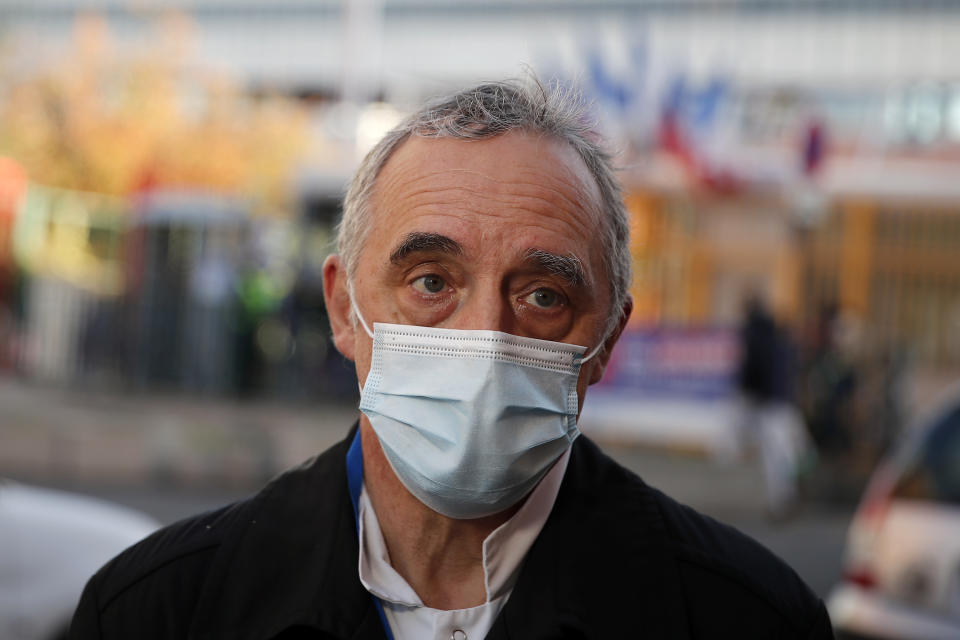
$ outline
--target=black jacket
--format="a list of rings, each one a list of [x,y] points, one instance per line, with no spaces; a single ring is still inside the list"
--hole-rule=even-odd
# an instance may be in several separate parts
[[[528,554],[511,595],[487,637],[491,639],[619,638],[832,638],[826,609],[789,567],[751,539],[664,496],[610,459],[582,436],[574,444],[571,459],[552,513]],[[385,638],[374,603],[359,581],[357,570],[358,544],[354,516],[347,489],[345,460],[349,438],[300,467],[283,474],[250,499],[170,525],[119,555],[89,581],[72,622],[72,639],[260,639],[264,638],[377,639]]]

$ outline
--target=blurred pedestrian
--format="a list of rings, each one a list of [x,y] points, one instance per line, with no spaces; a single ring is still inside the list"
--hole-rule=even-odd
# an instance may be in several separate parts
[[[74,638],[376,638],[454,640],[521,638],[830,638],[826,609],[792,570],[754,541],[670,499],[612,461],[577,430],[577,420],[589,385],[599,381],[632,308],[627,215],[613,169],[577,97],[536,84],[489,83],[443,98],[414,114],[370,151],[347,193],[336,253],[324,263],[325,298],[337,349],[356,364],[362,416],[343,442],[273,482],[251,499],[171,525],[118,557],[90,580],[71,629]]]
[[[827,455],[835,456],[849,454],[852,446],[850,427],[853,421],[852,403],[858,384],[858,377],[850,353],[851,347],[842,348],[843,343],[853,341],[844,337],[845,330],[844,324],[836,306],[831,304],[823,306],[814,329],[810,351],[803,378],[803,389],[804,405],[813,438],[819,451]]]
[[[792,345],[758,295],[751,295],[746,302],[744,323],[741,330],[741,359],[738,374],[738,382],[741,393],[737,432],[758,445],[765,481],[765,497],[767,513],[774,519],[784,518],[792,512],[798,500],[798,479],[801,463],[810,452],[807,443],[807,432],[801,416],[793,401],[794,355]]]

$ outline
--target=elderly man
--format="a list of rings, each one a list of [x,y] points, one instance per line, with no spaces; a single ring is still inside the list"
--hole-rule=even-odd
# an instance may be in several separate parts
[[[535,86],[496,82],[433,102],[386,136],[368,155],[347,193],[338,249],[324,264],[325,295],[337,349],[356,364],[363,415],[341,444],[279,478],[248,500],[170,526],[116,558],[91,579],[74,618],[74,638],[375,638],[455,640],[490,638],[831,638],[826,610],[791,570],[752,540],[667,498],[615,463],[578,432],[577,420],[588,386],[600,378],[631,310],[627,218],[614,174],[575,97]]]

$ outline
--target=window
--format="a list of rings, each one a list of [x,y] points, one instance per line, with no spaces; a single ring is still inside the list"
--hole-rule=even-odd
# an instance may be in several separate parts
[[[900,480],[894,492],[895,497],[901,498],[926,500],[956,504],[960,504],[960,405],[940,419],[930,432],[919,453]]]

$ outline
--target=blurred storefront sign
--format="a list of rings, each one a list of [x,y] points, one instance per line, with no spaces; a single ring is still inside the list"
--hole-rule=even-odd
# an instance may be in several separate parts
[[[625,332],[614,350],[604,378],[596,388],[612,395],[622,395],[633,399],[647,397],[659,398],[670,397],[695,401],[708,401],[726,398],[732,393],[739,348],[735,331],[721,328],[658,328],[646,331],[633,329]]]
[[[603,380],[592,388],[580,419],[581,428],[589,435],[629,443],[717,455],[728,450],[731,441],[735,407],[735,373],[739,355],[739,346],[736,330],[725,328],[668,328],[646,330],[628,329],[621,338],[613,353]]]

